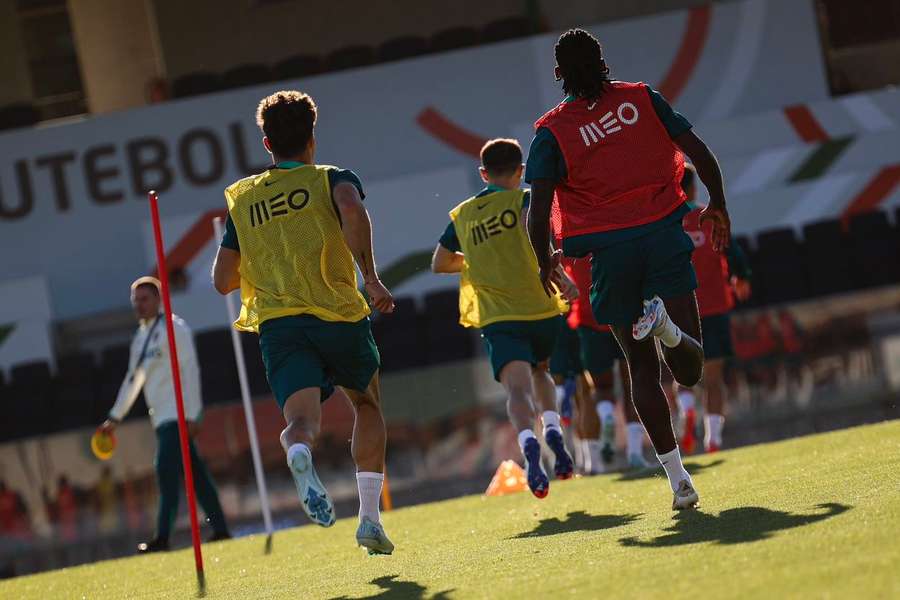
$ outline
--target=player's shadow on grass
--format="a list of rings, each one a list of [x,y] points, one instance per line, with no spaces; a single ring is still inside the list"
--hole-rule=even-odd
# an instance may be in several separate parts
[[[621,474],[616,480],[617,482],[628,481],[642,480],[664,475],[664,472],[661,465],[657,464],[656,466],[634,471],[629,471]],[[691,475],[695,475],[709,469],[722,465],[726,459],[719,458],[709,463],[703,464],[694,462],[684,464],[685,468]]]
[[[575,511],[568,514],[564,520],[555,517],[541,520],[533,530],[520,533],[508,539],[520,539],[555,535],[565,533],[581,531],[596,531],[615,528],[627,525],[638,519],[642,515],[636,514],[614,515],[591,515],[583,511]]]
[[[820,511],[810,514],[796,514],[759,507],[744,507],[725,510],[718,515],[714,515],[696,510],[682,511],[673,517],[675,523],[664,530],[670,533],[647,540],[630,537],[620,539],[620,544],[627,547],[666,547],[708,542],[724,545],[758,541],[771,537],[775,532],[807,525],[833,517],[849,510],[851,506],[835,503],[824,503],[817,506]]]
[[[427,588],[416,582],[410,581],[398,580],[399,575],[377,577],[369,583],[379,586],[382,590],[357,600],[423,600],[427,599],[434,600],[449,600],[449,594],[456,590],[447,590],[429,595]],[[340,596],[331,600],[350,600],[349,596]]]

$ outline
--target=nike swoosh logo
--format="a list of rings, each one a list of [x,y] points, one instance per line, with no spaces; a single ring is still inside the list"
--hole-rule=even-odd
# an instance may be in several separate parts
[[[488,206],[490,204],[489,202],[481,205],[476,205],[476,207],[479,211],[480,210]]]
[[[268,187],[270,185],[277,183],[277,181],[268,181],[268,180],[264,182],[264,186]]]

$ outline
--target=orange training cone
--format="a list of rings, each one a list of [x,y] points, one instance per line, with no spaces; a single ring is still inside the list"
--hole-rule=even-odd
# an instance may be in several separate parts
[[[522,491],[527,489],[527,481],[525,472],[517,463],[512,460],[505,460],[500,464],[485,493],[486,496],[501,496]]]

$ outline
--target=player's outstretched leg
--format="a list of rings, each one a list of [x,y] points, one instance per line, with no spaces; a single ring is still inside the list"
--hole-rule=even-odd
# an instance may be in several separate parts
[[[574,463],[565,446],[559,414],[556,410],[555,395],[555,387],[548,370],[548,362],[544,361],[537,364],[532,371],[533,386],[536,403],[540,407],[544,439],[555,455],[554,473],[558,479],[568,479],[574,476]]]
[[[507,393],[507,411],[511,423],[518,433],[518,441],[526,462],[527,481],[529,488],[537,498],[545,498],[549,492],[549,479],[541,464],[541,448],[533,430],[537,418],[533,401],[534,393],[530,363],[524,361],[514,360],[502,367],[499,378]]]
[[[665,361],[677,382],[686,387],[693,387],[701,380],[704,358],[701,340],[699,317],[695,295],[691,294],[670,298],[664,301],[657,296],[644,302],[644,312],[632,329],[633,339],[637,341],[658,338],[661,344]]]
[[[391,554],[395,547],[386,534],[380,518],[380,503],[384,480],[386,430],[381,410],[379,377],[377,371],[365,392],[345,390],[355,411],[355,420],[351,443],[351,452],[357,468],[357,477],[360,506],[359,511],[359,524],[356,534],[357,543],[368,550],[369,554]]]
[[[596,402],[595,409],[599,422],[599,452],[604,464],[611,464],[615,456],[615,446],[616,426],[614,394],[614,377],[611,369],[607,369],[601,372],[592,371],[591,375],[594,385]]]
[[[626,356],[628,362],[631,385],[632,399],[656,451],[658,457],[666,472],[673,494],[673,509],[691,508],[699,502],[699,497],[693,486],[690,476],[684,468],[674,435],[668,403],[662,389],[660,378],[661,363],[654,338],[645,337],[640,341],[635,339],[630,327],[616,326],[613,330]]]
[[[313,522],[326,528],[334,524],[335,518],[333,503],[315,470],[312,457],[312,449],[320,430],[321,420],[321,390],[318,386],[302,389],[290,395],[284,405],[283,412],[287,425],[279,437],[287,455],[287,463],[291,471],[304,511]]]
[[[707,362],[704,369],[704,374],[705,414],[705,434],[704,443],[706,452],[716,452],[722,447],[722,432],[724,420],[725,389],[723,372],[724,360],[720,359],[714,359]]]

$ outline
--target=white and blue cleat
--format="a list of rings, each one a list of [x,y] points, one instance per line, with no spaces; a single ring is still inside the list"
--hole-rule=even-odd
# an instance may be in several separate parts
[[[669,317],[666,311],[664,303],[658,296],[654,296],[650,301],[644,301],[644,309],[643,314],[633,326],[632,330],[633,338],[637,341],[642,341],[646,339],[650,336],[659,337],[664,331],[669,321]]]
[[[292,458],[288,462],[304,511],[312,522],[323,527],[331,527],[336,521],[333,503],[324,486],[316,473],[309,450],[301,449],[293,454]]]
[[[394,549],[394,546],[385,533],[382,525],[371,520],[367,517],[363,517],[358,527],[356,534],[356,539],[359,545],[367,550],[369,555],[391,555]]]

